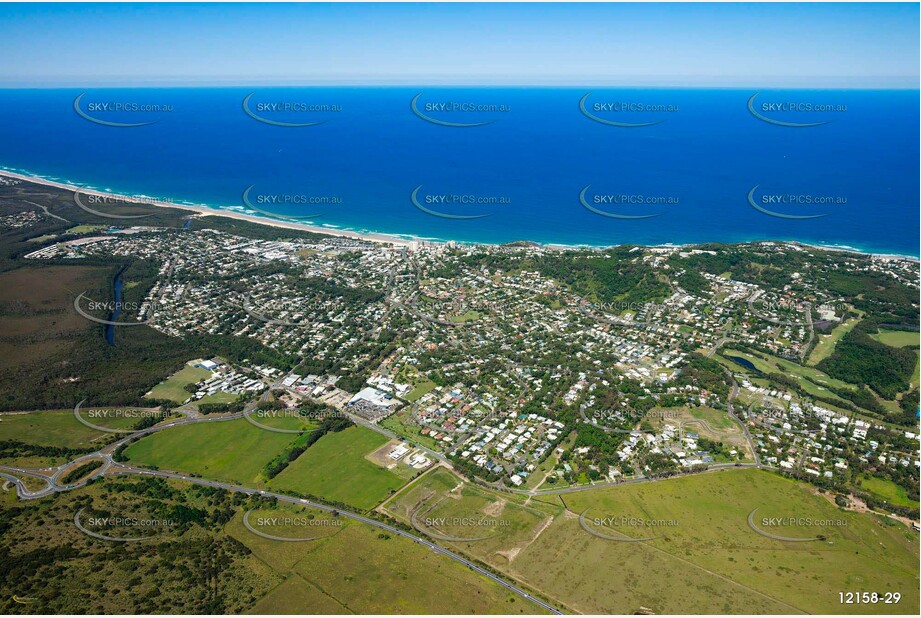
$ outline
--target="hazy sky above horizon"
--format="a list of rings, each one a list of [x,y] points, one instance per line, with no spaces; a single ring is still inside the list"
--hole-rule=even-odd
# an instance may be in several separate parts
[[[917,4],[846,3],[786,4],[338,4],[0,4],[0,86],[275,83],[430,84],[617,84],[693,86],[698,85],[880,86],[917,87],[919,78],[919,8]]]

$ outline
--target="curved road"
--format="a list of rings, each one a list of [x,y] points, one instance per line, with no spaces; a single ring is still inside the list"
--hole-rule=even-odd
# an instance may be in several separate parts
[[[256,495],[275,499],[279,501],[300,505],[340,515],[372,526],[403,537],[420,544],[435,552],[462,564],[548,611],[558,615],[563,615],[560,610],[461,556],[429,541],[396,527],[359,514],[314,501],[266,490],[258,490],[241,486],[163,471],[148,470],[122,464],[114,464],[110,470],[111,474],[135,474],[180,480],[195,484],[241,493],[252,496]]]
[[[103,473],[110,474],[133,474],[178,480],[253,496],[257,495],[333,513],[355,520],[400,536],[425,546],[437,553],[461,564],[553,614],[562,615],[562,611],[465,558],[432,542],[401,529],[365,516],[322,503],[272,491],[254,489],[172,472],[139,468],[114,461],[111,456],[115,449],[131,440],[175,426],[211,422],[227,421],[242,418],[243,412],[218,417],[188,418],[146,428],[124,437],[95,452],[83,456],[52,469],[50,476],[31,469],[0,466],[0,477],[12,482],[16,487],[18,496],[23,499],[35,499],[81,487],[91,480],[101,477]],[[103,459],[104,465],[80,483],[62,486],[56,481],[61,472],[86,459]],[[11,473],[16,473],[42,479],[48,484],[44,489],[34,492],[27,489],[25,482]]]

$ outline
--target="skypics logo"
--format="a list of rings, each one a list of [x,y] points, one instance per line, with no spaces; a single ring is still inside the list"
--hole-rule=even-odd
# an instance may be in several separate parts
[[[814,406],[810,404],[803,405],[795,415],[785,408],[769,407],[753,411],[751,406],[745,415],[750,421],[758,424],[762,427],[778,434],[789,434],[810,435],[819,433],[821,424],[828,423],[830,419],[827,413],[820,414]],[[848,418],[847,423],[852,423],[855,417],[846,417],[841,416],[837,418]],[[793,423],[805,427],[802,429],[793,429]]]
[[[247,116],[261,123],[277,127],[290,128],[300,128],[316,126],[326,123],[329,119],[313,120],[303,122],[292,122],[297,118],[303,118],[305,114],[332,114],[342,112],[342,107],[337,104],[282,100],[274,101],[252,101],[256,93],[250,93],[242,100],[242,109]]]
[[[677,419],[681,416],[676,411],[668,410],[649,410],[636,419],[628,419],[623,417],[623,411],[615,409],[592,410],[587,416],[583,410],[583,417],[591,424],[612,433],[633,434],[656,434],[658,430],[636,429],[623,429],[604,424],[613,421],[629,422],[633,424],[656,421],[665,422]]]
[[[113,408],[106,408],[104,409],[90,409],[86,411],[86,416],[93,419],[120,419],[125,418],[141,420],[147,418],[155,418],[162,421],[167,415],[159,410],[148,410]],[[79,402],[73,409],[74,416],[78,422],[86,426],[95,430],[107,433],[128,434],[135,433],[137,429],[117,429],[95,424],[85,419],[80,409],[86,400],[84,399]]]
[[[747,107],[750,114],[760,121],[777,126],[791,128],[805,128],[821,126],[833,121],[825,120],[813,122],[795,122],[787,120],[780,120],[772,116],[780,115],[789,118],[817,113],[825,117],[831,113],[841,113],[847,111],[847,106],[842,104],[835,104],[821,103],[799,100],[790,100],[782,102],[766,102],[756,103],[756,99],[761,93],[757,92],[748,99]]]
[[[637,220],[653,218],[662,215],[661,211],[648,214],[624,214],[612,212],[598,207],[630,207],[653,208],[680,204],[680,199],[676,196],[650,196],[639,193],[632,194],[624,193],[587,195],[591,185],[587,185],[579,192],[579,201],[582,206],[594,214],[610,218],[628,220]]]
[[[780,299],[758,295],[754,295],[748,299],[749,310],[752,314],[761,319],[774,324],[786,326],[808,326],[808,321],[804,316],[812,310],[812,305],[809,301]]]
[[[425,92],[420,92],[410,101],[410,110],[417,117],[425,121],[439,126],[457,128],[468,128],[485,126],[496,122],[495,115],[511,112],[511,106],[506,104],[484,103],[469,101],[453,101],[449,100],[428,102],[419,102]],[[457,122],[462,119],[467,120],[476,118],[491,118],[472,122]],[[445,120],[449,116],[453,120]]]
[[[827,539],[827,535],[820,535],[809,537],[793,537],[776,534],[763,529],[772,527],[781,529],[798,528],[822,528],[847,526],[847,520],[841,519],[822,519],[807,517],[788,517],[762,518],[756,523],[755,514],[760,509],[756,508],[749,513],[747,520],[748,525],[752,530],[760,535],[774,540],[786,542],[806,542],[823,541]]]
[[[763,214],[778,218],[793,220],[804,220],[822,218],[832,213],[827,212],[804,214],[797,214],[805,209],[816,207],[826,209],[831,206],[846,206],[848,202],[847,197],[838,195],[822,195],[807,193],[756,193],[761,185],[757,184],[748,192],[747,199],[750,206]],[[795,212],[781,212],[786,208]]]
[[[289,409],[277,410],[273,409],[267,410],[254,409],[244,412],[243,416],[249,423],[261,429],[277,433],[290,434],[295,434],[310,433],[315,431],[319,428],[310,428],[302,427],[289,429],[267,425],[258,420],[264,420],[268,421],[275,420],[279,420],[285,423],[290,423],[292,419],[295,423],[307,421],[310,417],[296,409]]]
[[[162,535],[162,529],[174,526],[176,522],[166,519],[127,517],[88,517],[85,522],[81,521],[81,516],[85,508],[81,508],[74,514],[74,525],[81,532],[95,539],[113,542],[137,542],[150,540]],[[130,528],[154,530],[155,534],[129,537],[115,536],[91,530],[87,526],[106,529],[111,528]]]
[[[453,298],[445,300],[422,297],[413,297],[413,305],[422,310],[438,313],[443,313],[451,315],[459,315],[467,312],[490,313],[508,307],[502,303],[487,300],[469,299],[471,300]]]
[[[172,202],[171,198],[130,197],[98,194],[74,191],[74,203],[84,211],[95,216],[112,219],[138,219],[153,216],[153,213],[136,215],[122,215],[99,211],[89,206],[120,207],[135,207],[139,205],[153,205]],[[82,198],[81,193],[86,193]]]
[[[451,529],[461,528],[479,530],[484,529],[493,531],[497,528],[512,526],[509,520],[486,517],[420,517],[421,506],[411,515],[411,524],[418,531],[432,538],[444,541],[469,543],[482,541],[491,538],[492,534],[480,536],[454,536],[446,534],[440,531],[446,528]],[[428,508],[427,513],[433,510],[446,498],[442,498]]]
[[[652,530],[667,527],[674,527],[679,525],[678,520],[668,519],[657,519],[641,518],[622,515],[618,515],[588,519],[588,508],[579,515],[579,522],[584,531],[599,538],[617,542],[646,542],[658,539],[661,535],[652,536],[632,537],[625,534],[614,535],[602,532],[597,528],[632,530]]]
[[[463,194],[454,193],[428,194],[421,193],[423,185],[419,184],[411,193],[411,203],[419,210],[429,215],[452,220],[467,220],[478,219],[490,216],[492,212],[465,215],[445,213],[440,211],[444,207],[465,208],[475,208],[480,209],[485,206],[505,206],[511,204],[511,198],[507,196],[487,196],[467,193]]]
[[[157,103],[147,103],[131,100],[109,101],[91,101],[84,104],[83,100],[87,93],[83,92],[74,99],[73,108],[77,115],[90,122],[103,126],[121,128],[133,128],[147,126],[159,122],[160,118],[139,122],[124,122],[113,120],[105,120],[101,118],[107,116],[114,118],[126,118],[132,115],[146,114],[148,118],[150,114],[160,114],[174,112],[173,105]]]
[[[273,218],[297,222],[310,221],[324,216],[328,213],[322,207],[339,206],[343,203],[342,198],[337,196],[319,196],[302,193],[279,192],[273,193],[254,194],[253,190],[256,185],[251,185],[242,192],[242,202],[245,207],[256,212]],[[285,214],[282,210],[291,208],[307,210],[308,214]],[[318,212],[308,212],[316,209]]]
[[[124,312],[135,313],[145,310],[148,316],[152,316],[154,309],[154,304],[146,307],[142,304],[132,301],[96,301],[86,297],[86,292],[83,292],[74,299],[74,309],[84,318],[97,323],[114,326],[139,326],[148,324],[152,318],[148,317],[144,319],[131,322],[121,322],[113,320]],[[114,319],[102,319],[89,314],[81,305],[85,297],[88,311],[106,311]]]
[[[332,519],[301,516],[296,517],[288,516],[259,517],[255,518],[255,526],[250,516],[257,509],[254,507],[245,512],[243,518],[243,523],[247,530],[256,535],[269,540],[284,542],[300,542],[311,541],[323,538],[328,535],[304,537],[292,537],[270,534],[258,528],[275,528],[280,531],[295,528],[321,528],[338,527],[342,525],[342,521],[335,517]]]
[[[588,104],[588,100],[593,93],[587,93],[579,100],[579,110],[586,117],[595,122],[608,126],[623,128],[639,128],[657,125],[666,122],[665,118],[643,122],[625,122],[626,118],[633,114],[635,119],[649,118],[651,114],[660,115],[664,113],[676,113],[680,109],[674,104],[658,104],[635,101],[601,101]]]
[[[249,316],[273,326],[288,326],[293,327],[306,325],[305,321],[297,321],[304,314],[303,301],[295,299],[278,299],[260,300],[257,305],[250,297],[244,297],[242,308]]]

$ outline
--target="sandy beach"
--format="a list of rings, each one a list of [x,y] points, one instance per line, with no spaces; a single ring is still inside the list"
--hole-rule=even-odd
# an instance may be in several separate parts
[[[173,202],[153,200],[144,196],[135,196],[84,188],[79,186],[0,169],[0,175],[28,182],[95,196],[113,198],[124,201],[130,201],[162,207],[183,210],[202,216],[219,216],[241,220],[263,225],[311,232],[336,237],[350,238],[384,244],[399,246],[407,246],[414,242],[429,244],[444,244],[446,240],[436,240],[424,238],[402,237],[380,233],[363,233],[350,230],[317,226],[299,222],[279,220],[261,216],[242,213],[235,210],[217,208],[200,205],[177,204]],[[864,252],[856,248],[842,247],[832,247],[791,240],[779,240],[761,239],[746,242],[771,242],[798,246],[815,250],[865,255],[883,259],[904,260],[920,262],[919,257],[895,254],[883,254]],[[538,243],[539,247],[564,251],[579,249],[602,249],[605,247],[577,246]],[[691,248],[699,245],[669,245],[656,245],[656,247],[679,249]],[[460,245],[487,245],[490,243],[476,243],[461,241],[455,241]]]
[[[233,210],[209,207],[204,205],[177,204],[172,202],[152,200],[142,196],[134,196],[83,188],[78,186],[4,170],[0,170],[0,175],[36,184],[77,192],[83,195],[91,195],[141,203],[159,207],[183,210],[203,216],[218,216],[242,220],[258,224],[282,228],[306,231],[332,236],[358,239],[373,242],[403,246],[408,245],[415,240],[377,233],[361,233],[353,231],[318,226],[297,222],[280,220],[243,213]],[[442,241],[419,239],[419,242],[434,244]]]

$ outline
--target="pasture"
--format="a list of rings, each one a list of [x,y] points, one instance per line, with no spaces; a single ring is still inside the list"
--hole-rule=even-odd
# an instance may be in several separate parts
[[[398,475],[369,461],[365,456],[389,442],[386,437],[363,427],[354,426],[342,431],[326,434],[310,447],[269,483],[271,488],[278,491],[293,491],[347,504],[363,510],[371,509],[404,484],[405,480]]]
[[[259,428],[242,419],[204,423],[169,428],[150,435],[129,446],[124,453],[131,463],[138,465],[153,466],[164,469],[199,474],[207,478],[249,485],[257,484],[263,467],[295,439],[296,435],[278,433]]]

